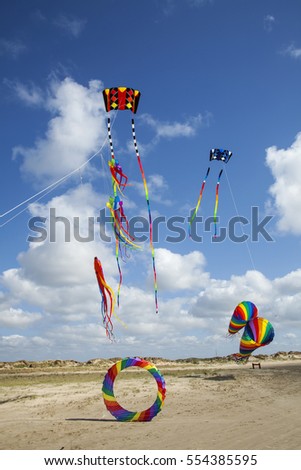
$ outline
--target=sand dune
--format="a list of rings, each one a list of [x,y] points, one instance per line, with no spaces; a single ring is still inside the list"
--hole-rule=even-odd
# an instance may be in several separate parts
[[[101,391],[103,378],[107,370],[119,358],[107,359],[96,359],[83,363],[75,361],[55,361],[0,363],[0,405],[1,409],[0,428],[1,435],[0,448],[5,449],[150,449],[213,449],[301,449],[301,353],[292,352],[253,357],[246,365],[237,365],[228,358],[199,359],[195,358],[172,361],[159,358],[147,358],[159,368],[165,378],[167,392],[164,408],[151,422],[118,422],[107,410],[104,404]],[[156,398],[157,387],[153,377],[144,370],[130,367],[120,373],[116,380],[114,390],[120,404],[127,409],[139,411],[150,406]],[[261,369],[252,367],[252,362],[261,362]]]

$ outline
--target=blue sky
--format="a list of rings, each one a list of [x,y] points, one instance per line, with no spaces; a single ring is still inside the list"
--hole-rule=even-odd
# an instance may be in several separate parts
[[[0,61],[1,165],[0,349],[2,360],[65,358],[85,360],[95,357],[131,356],[202,357],[237,352],[239,338],[227,338],[228,321],[236,305],[243,300],[251,300],[258,306],[260,314],[272,322],[276,333],[274,341],[261,352],[266,353],[301,349],[301,326],[299,310],[301,283],[300,237],[301,163],[300,79],[301,59],[300,2],[296,0],[211,0],[95,1],[12,1],[1,7]],[[142,91],[135,119],[138,143],[148,183],[153,218],[187,217],[197,201],[203,178],[207,171],[210,148],[227,148],[234,153],[221,179],[218,228],[227,227],[234,216],[244,217],[249,223],[235,225],[235,236],[248,235],[248,242],[238,243],[228,237],[221,243],[212,243],[213,230],[204,232],[202,223],[198,228],[202,243],[186,238],[176,242],[166,238],[178,236],[162,224],[155,244],[159,297],[159,315],[155,314],[150,250],[147,242],[123,264],[124,279],[118,315],[128,327],[114,320],[115,343],[108,342],[101,320],[99,292],[93,269],[93,256],[101,258],[108,284],[116,291],[118,280],[114,244],[102,242],[96,229],[94,241],[79,243],[72,237],[67,244],[58,223],[55,243],[28,243],[28,222],[33,216],[46,217],[45,228],[49,229],[50,208],[69,220],[79,217],[81,233],[85,233],[88,217],[97,217],[112,192],[107,162],[110,156],[106,138],[106,118],[102,96],[103,87],[128,86]],[[125,111],[112,115],[115,153],[130,181],[125,200],[128,217],[147,216],[145,197],[131,137],[131,112]],[[222,164],[213,161],[199,213],[205,219],[213,215],[216,179]],[[252,207],[258,208],[258,221],[272,215],[265,228],[273,241],[268,241],[260,232],[257,240],[252,240],[251,219]],[[17,206],[70,173],[71,177],[11,211]],[[181,228],[187,230],[187,222],[182,221]]]

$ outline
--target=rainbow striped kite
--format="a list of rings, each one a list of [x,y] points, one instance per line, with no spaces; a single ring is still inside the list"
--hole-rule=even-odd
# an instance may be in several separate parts
[[[136,244],[134,239],[129,232],[129,224],[125,214],[123,202],[121,197],[128,184],[128,178],[123,171],[121,165],[115,156],[111,131],[111,126],[110,117],[107,120],[107,130],[111,153],[111,158],[109,165],[112,178],[112,186],[113,194],[110,198],[107,204],[111,215],[113,231],[115,236],[116,243],[115,248],[116,259],[119,273],[119,282],[117,294],[117,303],[119,306],[120,290],[123,278],[119,258],[125,259],[126,255],[125,249],[130,248],[140,249],[140,246]],[[115,110],[129,110],[136,113],[141,94],[138,90],[126,87],[117,87],[113,88],[107,88],[103,90],[103,95],[105,107],[107,112]],[[136,138],[135,123],[132,118],[132,137],[138,164],[140,171],[143,183],[148,212],[149,222],[149,240],[152,257],[152,263],[154,282],[155,308],[158,314],[158,298],[157,277],[155,259],[155,253],[153,243],[153,234],[152,219],[148,188]]]

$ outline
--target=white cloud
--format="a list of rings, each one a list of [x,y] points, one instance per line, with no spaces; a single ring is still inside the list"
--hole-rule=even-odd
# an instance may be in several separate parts
[[[282,52],[284,55],[288,55],[293,58],[296,59],[297,59],[301,58],[301,48],[296,48],[294,44],[290,44],[287,48],[282,51]]]
[[[80,224],[80,235],[83,237],[87,235],[88,219],[95,221],[98,214],[98,210],[101,197],[95,193],[90,185],[86,184],[69,191],[64,195],[54,198],[45,205],[39,204],[29,206],[32,216],[48,217],[43,228],[49,233],[47,239],[42,243],[31,241],[28,250],[19,254],[18,259],[20,267],[6,270],[2,276],[2,284],[8,292],[15,305],[25,303],[30,304],[41,311],[71,319],[71,321],[85,318],[89,315],[99,316],[98,305],[100,301],[100,297],[96,283],[93,265],[94,257],[99,257],[104,264],[107,281],[115,286],[116,282],[114,276],[117,270],[111,244],[103,244],[99,238],[98,226],[95,222],[93,234],[96,238],[86,243],[77,241],[74,232],[74,217],[77,217]],[[56,208],[56,217],[64,217],[65,223],[58,220],[53,222],[52,234],[56,236],[53,241],[50,240],[51,222],[49,215],[50,208]],[[70,228],[70,238],[66,240],[66,229]],[[8,307],[7,302],[0,302],[6,311]],[[30,235],[34,238],[38,235],[31,231]]]
[[[201,127],[208,124],[208,120],[210,119],[210,115],[203,116],[199,113],[197,116],[193,116],[187,119],[184,123],[176,122],[163,122],[155,119],[150,115],[145,113],[140,116],[140,118],[143,122],[151,127],[155,132],[155,138],[154,138],[156,142],[162,138],[190,137],[195,135],[199,127]]]
[[[266,151],[266,162],[274,178],[274,183],[270,186],[269,191],[273,199],[274,208],[277,212],[279,217],[278,228],[280,231],[297,235],[301,234],[301,220],[299,216],[295,216],[301,212],[301,131],[297,135],[292,145],[286,149],[279,149],[275,146],[269,147]]]
[[[20,145],[14,148],[13,153],[15,158],[20,156],[24,159],[21,169],[24,174],[43,184],[69,173],[85,163],[104,141],[106,134],[104,116],[103,102],[100,90],[102,85],[100,81],[90,81],[89,87],[85,87],[68,78],[60,82],[52,83],[48,97],[45,102],[45,108],[55,116],[50,119],[45,137],[38,139],[33,148],[26,148]],[[33,94],[29,94],[23,86],[22,93],[22,99],[33,100]],[[20,84],[18,88],[20,94]]]
[[[6,335],[4,336],[0,336],[0,349],[1,357],[7,356],[13,358],[7,360],[18,360],[26,358],[30,360],[34,357],[41,357],[44,359],[51,357],[51,342],[44,338],[38,336],[28,337],[20,335]]]
[[[280,294],[285,295],[294,295],[300,290],[301,282],[301,269],[299,269],[290,273],[289,273],[281,278],[276,278],[275,281],[275,285],[277,288],[277,290]]]
[[[10,359],[24,357],[71,357],[84,360],[92,356],[159,355],[170,357],[205,356],[235,352],[239,344],[226,342],[226,333],[230,317],[236,305],[243,300],[251,300],[258,306],[260,313],[271,321],[276,331],[277,341],[268,348],[287,346],[293,338],[296,349],[301,340],[297,331],[301,321],[296,307],[301,301],[301,270],[296,270],[280,278],[269,279],[258,271],[249,271],[240,276],[233,276],[229,279],[212,279],[206,269],[206,261],[202,252],[196,251],[182,255],[163,248],[156,249],[159,296],[159,315],[155,311],[150,251],[134,254],[126,263],[122,263],[124,277],[121,292],[121,306],[117,313],[126,326],[114,319],[114,328],[117,339],[113,346],[107,341],[101,319],[100,296],[93,268],[93,257],[98,256],[103,264],[107,282],[117,292],[118,274],[114,252],[114,244],[105,243],[98,239],[85,243],[79,243],[74,234],[74,218],[78,216],[81,236],[87,235],[89,217],[96,218],[100,207],[104,207],[107,196],[95,192],[91,184],[81,184],[44,204],[40,203],[30,204],[30,215],[46,217],[45,228],[50,232],[50,209],[55,207],[55,215],[66,219],[66,223],[57,219],[55,226],[55,243],[47,239],[40,243],[31,242],[26,250],[18,255],[18,265],[4,271],[1,277],[3,291],[0,295],[0,318],[7,331],[0,341],[2,356]],[[60,171],[76,167],[73,158],[61,163],[72,147],[72,139],[76,140],[79,127],[84,127],[81,137],[85,142],[79,161],[85,161],[88,147],[95,145],[100,128],[101,114],[98,82],[86,88],[69,79],[56,84],[44,103],[54,115],[49,124],[49,131],[41,145],[29,150],[24,164],[31,165],[27,172],[33,175],[35,162],[37,169],[35,175],[38,179],[51,176],[53,165],[51,149],[57,148],[61,153],[53,157]],[[285,178],[283,189],[291,184],[301,187],[296,168],[300,159],[301,133],[288,150],[278,150],[274,147],[267,150],[267,160],[277,184]],[[159,174],[148,178],[152,192],[158,191],[163,196],[168,184]],[[70,221],[70,241],[65,241],[65,230]],[[277,202],[278,187],[270,192]],[[173,134],[169,127],[162,138]],[[89,134],[86,119],[94,131]],[[287,216],[287,209],[284,205],[283,214]],[[20,327],[25,335],[18,335]],[[37,149],[42,151],[41,161]],[[77,150],[71,151],[73,157]]]
[[[203,262],[200,257],[192,270],[194,289],[190,289],[192,276],[181,277],[181,269],[186,269],[196,256],[192,253],[179,260],[166,250],[165,254],[159,252],[158,261],[159,265],[162,255],[174,262],[176,275],[171,272],[172,279],[166,287],[173,289],[177,286],[176,296],[169,299],[164,298],[164,289],[159,290],[159,314],[155,314],[152,292],[144,290],[142,285],[135,287],[124,284],[122,291],[122,308],[117,313],[127,327],[124,327],[114,318],[114,328],[117,340],[113,345],[107,341],[101,322],[95,294],[92,288],[96,284],[91,280],[91,285],[85,282],[84,289],[80,290],[81,278],[80,271],[73,287],[62,284],[60,289],[53,284],[45,287],[45,291],[40,293],[46,300],[43,310],[43,317],[38,323],[44,322],[44,334],[29,336],[8,335],[0,341],[0,345],[5,357],[20,357],[20,352],[31,354],[40,359],[46,351],[49,358],[70,357],[85,360],[91,357],[108,357],[130,355],[150,355],[170,357],[205,356],[219,354],[229,354],[237,351],[239,340],[235,337],[231,342],[227,338],[227,328],[232,313],[236,305],[243,300],[251,300],[258,306],[260,315],[270,320],[275,329],[277,340],[261,352],[268,353],[282,349],[300,348],[301,339],[298,333],[301,323],[299,312],[295,305],[300,305],[300,271],[292,272],[282,278],[269,280],[261,272],[251,271],[241,276],[234,276],[228,280],[216,280],[208,278],[204,284]],[[295,288],[291,288],[289,296],[283,292],[284,285],[290,279]],[[24,277],[19,277],[16,283],[21,284],[20,297],[25,298],[22,292],[25,282]],[[161,269],[160,283],[165,283],[168,273]],[[29,285],[27,291],[41,287],[37,280]],[[190,288],[184,290],[181,281]],[[81,311],[82,316],[72,317]],[[6,284],[8,290],[12,287]],[[35,301],[29,297],[29,302]]]
[[[0,42],[0,55],[3,55],[11,57],[11,58],[16,59],[23,53],[27,50],[27,47],[21,41],[17,40],[9,40],[1,37]]]
[[[283,336],[286,338],[291,339],[293,340],[297,338],[297,335],[293,333],[287,333],[287,334]]]
[[[21,309],[16,309],[11,307],[6,310],[0,309],[0,325],[3,327],[26,327],[36,322],[41,319],[41,314],[35,313],[26,312]]]
[[[85,19],[81,19],[72,17],[68,17],[64,15],[60,15],[54,22],[55,25],[65,32],[70,36],[75,38],[79,37],[83,30],[87,22]]]
[[[160,301],[160,314],[155,314],[155,308],[150,253],[134,256],[123,267],[124,278],[121,293],[121,306],[117,314],[127,327],[114,318],[114,328],[117,338],[113,348],[107,340],[102,325],[100,310],[100,296],[93,268],[93,259],[96,254],[103,263],[107,283],[116,291],[118,280],[116,263],[114,255],[114,246],[99,242],[77,243],[72,236],[69,243],[65,243],[62,232],[55,243],[50,243],[48,239],[42,243],[31,243],[28,250],[18,256],[19,266],[5,271],[2,275],[1,281],[6,293],[0,296],[0,311],[4,317],[9,309],[15,312],[14,322],[6,326],[14,332],[0,342],[5,357],[18,357],[20,351],[38,357],[47,353],[48,357],[82,357],[87,350],[90,356],[114,356],[126,353],[150,355],[161,351],[164,356],[170,348],[182,356],[177,347],[181,343],[184,348],[186,339],[190,346],[200,341],[192,340],[195,331],[203,326],[205,320],[188,315],[187,310],[191,300],[190,295],[206,283],[208,276],[203,270],[205,262],[203,255],[197,252],[182,256],[162,249],[156,250],[157,269],[162,297]],[[85,226],[88,216],[95,215],[99,204],[99,195],[87,184],[71,190],[61,196],[54,198],[46,204],[33,204],[29,207],[33,216],[47,216],[51,207],[55,207],[57,215],[71,220],[76,213]],[[28,332],[28,337],[15,335],[19,328],[30,327],[24,321],[29,318],[39,322],[39,336],[48,344],[38,352],[38,347]],[[25,303],[42,316],[26,316],[22,308]],[[131,284],[129,273],[134,268],[138,274],[135,286]],[[164,299],[164,293],[181,292],[181,297],[175,297],[168,300]],[[158,336],[158,330],[166,338],[162,342]],[[49,219],[44,225],[49,229]],[[149,279],[144,278],[148,269]]]
[[[157,174],[147,175],[147,183],[148,191],[151,196],[151,201],[159,202],[164,205],[168,206],[172,205],[172,201],[165,196],[169,188],[168,184],[166,180],[163,175]],[[145,197],[145,192],[144,183],[140,182],[133,182],[132,184],[139,192],[140,196]]]
[[[44,96],[42,91],[39,87],[32,83],[28,85],[23,84],[18,81],[11,81],[5,78],[4,83],[11,89],[12,89],[16,96],[24,103],[30,106],[42,106],[44,103]]]
[[[174,253],[166,249],[160,248],[156,250],[156,259],[158,274],[160,281],[160,289],[172,291],[181,291],[194,290],[203,286],[208,282],[209,275],[203,271],[205,263],[205,259],[203,254],[197,251],[185,255],[181,255],[177,253]]]
[[[267,32],[271,32],[274,26],[275,22],[275,17],[273,15],[269,14],[267,14],[264,18],[264,28]]]
[[[250,300],[258,306],[264,305],[273,293],[272,284],[263,274],[257,271],[247,271],[245,275],[241,276],[233,276],[228,280],[219,280],[211,279],[195,299],[195,302],[189,313],[195,316],[205,318],[221,318],[229,317],[229,312],[232,312],[237,304],[244,300]]]
[[[276,331],[278,341],[274,346],[284,350],[292,339],[297,350],[301,340],[297,333],[301,321],[296,306],[301,302],[301,269],[290,273],[285,276],[271,280],[258,271],[249,271],[240,276],[232,276],[229,280],[211,278],[205,267],[206,261],[204,255],[198,251],[182,255],[160,248],[156,250],[156,259],[159,293],[159,314],[155,313],[154,297],[150,253],[136,254],[123,266],[124,277],[121,292],[121,308],[115,312],[126,325],[125,327],[114,317],[114,329],[117,340],[113,345],[107,340],[102,323],[100,309],[100,297],[93,267],[93,259],[96,254],[102,261],[107,282],[116,291],[118,278],[113,246],[96,240],[88,243],[78,243],[71,232],[71,241],[65,244],[63,229],[60,234],[58,222],[57,242],[30,243],[28,250],[18,256],[19,266],[4,271],[1,278],[4,291],[0,295],[0,313],[1,323],[11,333],[0,339],[0,348],[3,357],[13,360],[21,357],[46,358],[73,358],[83,360],[93,357],[108,357],[130,355],[161,355],[167,357],[204,356],[236,352],[238,345],[235,341],[229,342],[226,337],[229,320],[236,305],[243,300],[251,300],[257,305],[261,314],[270,320]],[[92,189],[91,185],[87,184],[70,190],[66,194],[54,198],[46,204],[31,204],[30,209],[32,215],[48,216],[50,207],[56,207],[56,215],[71,220],[75,215],[79,217],[84,233],[88,218],[97,214],[100,196]],[[135,283],[131,282],[134,270],[137,274]],[[27,333],[21,336],[17,334],[20,328]],[[35,325],[39,326],[39,334],[33,331]],[[44,225],[49,229],[49,217]],[[148,270],[148,280],[144,275]]]
[[[212,117],[211,113],[208,112],[203,115],[199,114],[188,118],[183,122],[176,121],[172,122],[160,121],[149,114],[145,113],[139,116],[139,121],[151,128],[154,134],[150,142],[146,143],[141,142],[138,137],[138,144],[140,155],[145,155],[151,150],[163,139],[171,140],[177,138],[188,138],[196,135],[199,128],[208,126]],[[133,141],[128,141],[125,152],[132,153],[133,151]]]

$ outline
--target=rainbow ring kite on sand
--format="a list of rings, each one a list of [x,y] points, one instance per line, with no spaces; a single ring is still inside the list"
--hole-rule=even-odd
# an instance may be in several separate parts
[[[104,402],[109,412],[119,421],[150,421],[160,412],[164,402],[166,391],[165,380],[160,372],[152,363],[140,358],[135,357],[133,358],[125,358],[115,363],[108,371],[104,379],[103,384],[102,391]],[[140,367],[147,370],[156,380],[158,388],[157,398],[151,407],[146,410],[139,412],[128,411],[121,407],[116,400],[113,392],[114,382],[119,372],[133,366]]]

